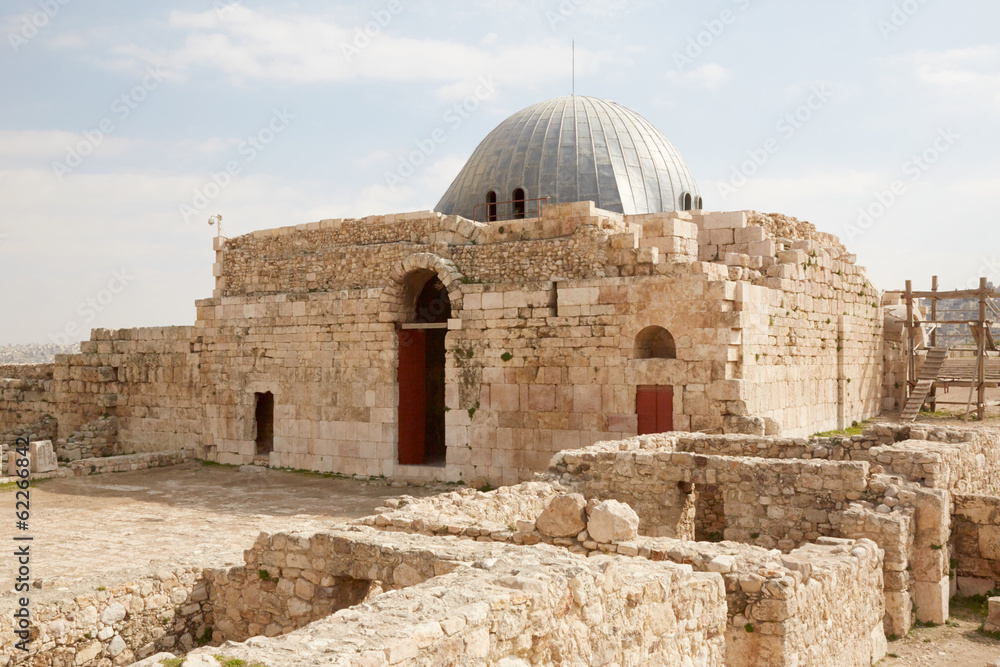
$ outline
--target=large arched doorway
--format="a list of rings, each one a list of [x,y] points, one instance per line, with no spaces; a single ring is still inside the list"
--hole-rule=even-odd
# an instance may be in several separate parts
[[[451,316],[451,306],[447,289],[436,275],[428,270],[412,274],[407,280],[407,293],[414,295],[412,316],[408,322],[399,325],[398,412],[398,462],[403,465],[444,465],[446,456],[445,437],[445,341],[448,320]]]

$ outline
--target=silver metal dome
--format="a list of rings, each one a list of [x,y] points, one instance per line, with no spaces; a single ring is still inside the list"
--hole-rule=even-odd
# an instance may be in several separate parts
[[[506,119],[481,142],[435,208],[441,213],[485,220],[483,206],[492,192],[499,202],[549,197],[549,204],[591,200],[601,209],[628,214],[638,214],[700,208],[701,204],[697,185],[685,161],[665,136],[643,117],[613,102],[582,96],[566,96],[548,100],[528,107]],[[523,189],[523,194],[513,195],[517,188]],[[529,213],[535,210],[529,203]]]

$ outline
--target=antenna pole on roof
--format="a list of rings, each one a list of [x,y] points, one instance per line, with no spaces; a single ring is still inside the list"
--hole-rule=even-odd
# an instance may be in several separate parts
[[[575,97],[575,39],[572,42],[572,93]]]

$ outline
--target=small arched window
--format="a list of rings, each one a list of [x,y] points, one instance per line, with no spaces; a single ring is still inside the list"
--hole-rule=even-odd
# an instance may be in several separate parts
[[[488,222],[493,222],[497,220],[497,196],[495,191],[491,190],[487,194],[487,204],[488,202],[487,212]]]
[[[513,192],[512,201],[513,199],[513,205],[514,219],[523,219],[525,216],[525,191],[521,188],[516,188]]]
[[[688,211],[692,209],[692,195],[686,192],[681,195],[681,210]]]
[[[658,326],[649,326],[640,331],[635,340],[635,358],[642,359],[658,358],[663,359],[676,359],[676,349],[673,337],[665,328]]]
[[[696,200],[696,209],[699,210],[704,210],[703,204],[703,200],[701,196],[698,196]]]

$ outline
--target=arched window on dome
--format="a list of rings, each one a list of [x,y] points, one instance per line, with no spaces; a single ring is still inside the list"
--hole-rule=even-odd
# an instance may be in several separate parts
[[[686,192],[681,195],[681,210],[688,211],[692,209],[692,195]]]
[[[513,192],[512,198],[513,204],[513,215],[514,219],[524,219],[525,215],[525,191],[521,188],[516,188]]]
[[[662,327],[653,325],[643,329],[636,335],[634,355],[636,359],[649,359],[653,358],[668,359],[676,359],[676,349],[674,339],[668,330]]]
[[[487,212],[488,222],[493,222],[497,220],[497,196],[495,191],[491,190],[487,194],[487,204],[488,202]]]
[[[698,196],[696,202],[696,209],[699,210],[703,210],[703,200],[701,196]]]

